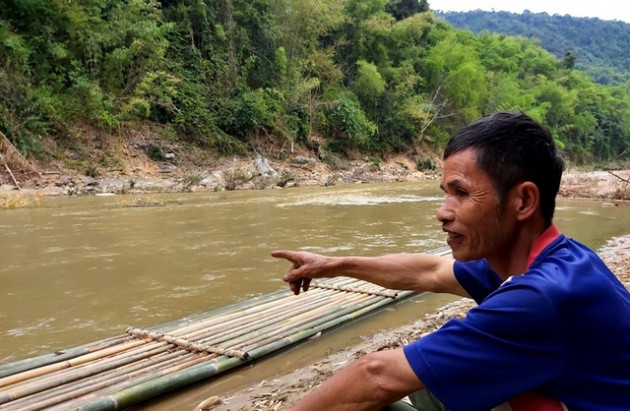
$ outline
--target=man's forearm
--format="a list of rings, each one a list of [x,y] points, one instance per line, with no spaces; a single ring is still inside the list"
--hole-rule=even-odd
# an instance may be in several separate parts
[[[338,275],[344,275],[378,284],[391,289],[438,292],[446,292],[464,296],[468,296],[456,280],[453,271],[453,259],[429,254],[392,254],[376,257],[332,257],[331,270],[337,270]]]
[[[456,279],[453,269],[453,260],[448,258],[429,254],[394,254],[377,257],[334,257],[299,251],[279,250],[272,252],[272,256],[278,258],[284,258],[292,262],[292,266],[284,276],[283,280],[289,283],[294,293],[299,294],[301,286],[306,291],[310,279],[324,277],[347,276],[371,282],[391,289],[410,290],[421,292],[426,291],[451,293],[462,296],[468,296]]]
[[[397,349],[369,354],[355,361],[335,374],[321,385],[312,391],[292,408],[293,411],[312,411],[329,410],[333,411],[350,410],[377,410],[400,399],[409,393],[423,388],[422,384],[417,378],[411,369],[401,349]]]

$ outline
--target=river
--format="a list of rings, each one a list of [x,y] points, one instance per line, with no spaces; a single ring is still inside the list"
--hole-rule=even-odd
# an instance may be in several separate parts
[[[300,249],[323,253],[374,255],[386,253],[424,251],[444,246],[445,237],[434,215],[443,197],[434,180],[418,183],[363,184],[279,190],[43,198],[37,207],[0,211],[0,363],[6,363],[71,347],[122,333],[129,326],[148,327],[196,313],[207,311],[284,287],[281,277],[288,267],[288,263],[270,258],[273,249]],[[610,237],[627,234],[630,227],[630,206],[599,202],[559,200],[555,222],[562,231],[594,248],[601,246]],[[424,295],[325,338],[324,344],[296,356],[304,361],[356,341],[360,336],[407,322],[447,301],[449,297]],[[294,360],[288,359],[272,368],[295,367]],[[255,373],[249,379],[261,378]]]

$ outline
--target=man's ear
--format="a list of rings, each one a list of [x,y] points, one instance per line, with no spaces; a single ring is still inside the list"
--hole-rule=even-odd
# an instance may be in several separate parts
[[[524,221],[535,213],[540,211],[540,195],[538,187],[533,182],[523,182],[514,187],[512,192],[514,208],[512,209],[515,211],[517,220]]]

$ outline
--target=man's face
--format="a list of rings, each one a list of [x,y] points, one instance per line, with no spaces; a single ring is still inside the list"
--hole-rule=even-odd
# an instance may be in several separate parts
[[[505,258],[502,252],[506,244],[507,234],[510,230],[509,219],[499,209],[499,198],[488,175],[477,167],[477,158],[475,149],[468,149],[449,156],[444,162],[444,168],[440,187],[446,192],[446,198],[443,204],[438,210],[436,216],[443,224],[443,230],[448,233],[447,243],[451,248],[454,259],[465,261],[483,258],[490,260],[497,258]]]

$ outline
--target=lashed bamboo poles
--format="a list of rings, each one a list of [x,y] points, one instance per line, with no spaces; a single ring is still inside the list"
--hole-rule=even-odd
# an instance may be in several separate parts
[[[114,337],[94,343],[91,343],[65,350],[61,350],[55,353],[45,355],[37,357],[18,361],[0,366],[0,378],[37,368],[63,361],[103,349],[112,346],[119,344],[124,340],[128,340],[127,336],[122,335]]]
[[[0,402],[2,409],[119,409],[218,374],[301,341],[319,332],[342,324],[413,294],[409,292],[395,292],[376,285],[342,277],[320,281],[321,286],[297,297],[285,290],[252,299],[227,307],[137,332],[141,340],[125,335],[64,351],[59,354],[43,356],[0,367]],[[245,360],[227,354],[240,355]],[[446,254],[438,249],[437,254]],[[169,338],[155,338],[165,335]],[[179,341],[181,346],[172,343]]]
[[[48,388],[46,387],[45,387],[43,388]],[[15,396],[15,395],[14,394],[14,396]]]
[[[86,375],[58,376],[54,375],[44,381],[40,381],[25,387],[20,387],[23,395],[27,389],[47,390],[41,394],[36,396],[25,397],[17,392],[19,399],[1,408],[6,409],[40,409],[79,397],[110,386],[121,378],[128,379],[136,372],[146,374],[149,369],[164,365],[164,357],[156,365],[148,357],[167,351],[167,347],[162,349],[158,347],[143,355],[148,360],[144,362],[138,362],[138,354],[135,354],[135,358],[131,358],[126,362],[117,362],[114,367],[103,368],[103,366],[90,367],[90,372]],[[182,352],[168,353],[166,359],[171,360],[184,358]],[[57,377],[64,381],[54,383]]]

